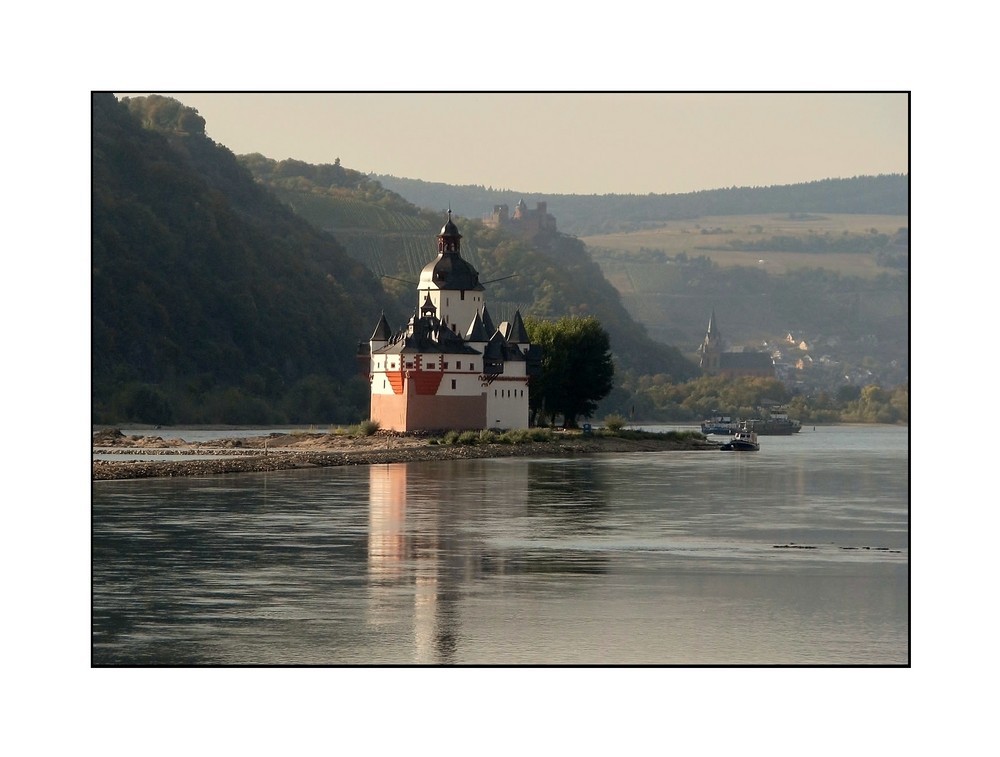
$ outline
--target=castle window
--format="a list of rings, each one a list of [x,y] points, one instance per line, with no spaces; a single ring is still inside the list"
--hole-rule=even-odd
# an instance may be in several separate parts
[[[451,387],[453,390],[456,389],[456,380],[452,379],[454,380],[451,380]]]
[[[457,361],[456,364],[456,368],[457,370],[461,370],[462,366],[461,361]]]
[[[446,370],[449,368],[449,364],[448,362],[444,362],[443,365],[443,369]]]

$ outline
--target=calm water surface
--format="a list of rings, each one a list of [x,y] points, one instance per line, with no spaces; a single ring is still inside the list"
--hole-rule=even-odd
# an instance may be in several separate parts
[[[93,662],[98,665],[635,664],[905,665],[909,663],[908,430],[899,427],[810,427],[794,437],[763,437],[760,453],[678,452],[398,464],[176,479],[93,483]]]

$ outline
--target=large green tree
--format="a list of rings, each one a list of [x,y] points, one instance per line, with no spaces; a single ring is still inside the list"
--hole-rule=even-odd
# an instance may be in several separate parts
[[[598,404],[613,388],[614,368],[610,347],[610,337],[594,317],[566,317],[553,322],[528,317],[524,322],[532,343],[540,346],[543,353],[541,375],[532,380],[529,408],[533,421],[540,416],[554,423],[556,416],[562,415],[565,428],[576,428],[578,418],[588,418],[592,416]]]

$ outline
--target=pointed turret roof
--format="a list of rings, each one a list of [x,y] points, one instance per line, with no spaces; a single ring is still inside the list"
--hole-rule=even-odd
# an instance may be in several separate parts
[[[484,304],[481,311],[481,315],[484,328],[487,334],[491,335],[496,331],[496,327],[493,322],[488,312],[486,305]]]
[[[527,344],[530,340],[525,327],[519,309],[515,313],[510,332],[507,337],[509,341],[519,344]]]
[[[466,334],[466,340],[472,342],[486,342],[489,338],[489,334],[486,329],[482,318],[479,312],[477,312]]]
[[[383,312],[375,329],[369,341],[379,341],[386,342],[392,337],[392,331]]]
[[[434,305],[428,292],[422,305],[421,310],[421,314],[425,316],[435,316],[437,311],[436,305]]]

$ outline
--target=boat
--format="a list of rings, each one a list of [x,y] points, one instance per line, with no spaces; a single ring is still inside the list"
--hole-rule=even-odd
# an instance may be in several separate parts
[[[740,426],[739,421],[733,421],[730,416],[717,415],[712,418],[704,420],[701,424],[701,432],[706,435],[712,434],[719,435],[732,435],[739,430]]]
[[[735,432],[732,440],[720,446],[720,451],[759,451],[760,447],[756,433],[746,428],[742,428]]]
[[[801,421],[789,419],[787,413],[775,407],[767,418],[747,420],[748,428],[759,435],[791,435],[801,431]]]

